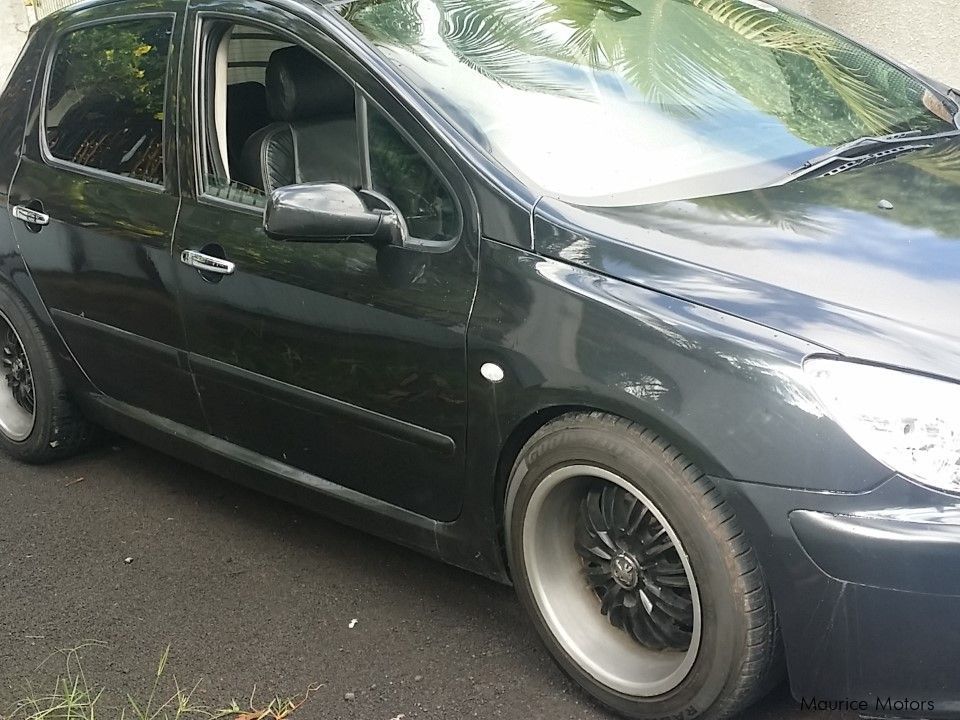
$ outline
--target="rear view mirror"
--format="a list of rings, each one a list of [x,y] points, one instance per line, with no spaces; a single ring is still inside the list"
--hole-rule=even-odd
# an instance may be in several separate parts
[[[378,193],[362,190],[358,193],[346,186],[330,183],[311,183],[288,186],[275,190],[269,199],[264,218],[264,228],[269,237],[279,240],[299,242],[368,242],[374,245],[403,247],[407,238],[407,227],[402,215],[393,203]]]

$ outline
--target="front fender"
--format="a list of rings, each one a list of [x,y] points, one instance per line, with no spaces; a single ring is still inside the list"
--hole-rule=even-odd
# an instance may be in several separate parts
[[[500,447],[525,418],[550,407],[567,405],[600,409],[643,422],[664,433],[712,475],[750,482],[839,493],[859,493],[877,485],[890,474],[821,411],[819,403],[805,382],[801,364],[806,356],[828,350],[757,324],[572,265],[490,241],[483,242],[479,291],[468,334],[471,439],[485,447]],[[478,372],[483,363],[495,363],[504,369],[504,381],[493,385]]]
[[[804,379],[801,362],[809,355],[825,349],[757,324],[522,249],[485,239],[481,244],[479,289],[467,333],[468,431],[467,483],[462,517],[438,531],[438,545],[444,560],[499,579],[507,579],[502,550],[503,478],[524,440],[545,422],[568,408],[601,410],[632,419],[661,432],[711,476],[754,483],[835,493],[858,493],[879,485],[890,473],[855,444],[833,421],[824,416]],[[486,362],[500,366],[504,378],[494,384],[480,372]]]

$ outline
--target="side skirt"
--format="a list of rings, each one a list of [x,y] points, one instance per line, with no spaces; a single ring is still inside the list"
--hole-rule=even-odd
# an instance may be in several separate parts
[[[88,419],[117,433],[171,455],[235,482],[317,512],[336,521],[406,546],[435,558],[442,559],[437,535],[444,524],[336,484],[200,431],[102,395],[86,393],[77,398]]]

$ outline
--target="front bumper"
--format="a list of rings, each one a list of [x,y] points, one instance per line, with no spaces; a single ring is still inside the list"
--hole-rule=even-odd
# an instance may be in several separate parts
[[[855,495],[814,492],[714,479],[736,511],[757,553],[772,591],[781,624],[793,692],[798,701],[865,701],[868,715],[956,717],[960,714],[960,564],[960,498],[932,491],[897,475],[870,492]]]

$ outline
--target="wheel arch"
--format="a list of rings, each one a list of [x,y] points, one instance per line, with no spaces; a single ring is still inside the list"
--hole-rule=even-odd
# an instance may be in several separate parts
[[[707,474],[722,477],[728,475],[720,462],[694,437],[670,419],[651,411],[629,403],[599,402],[597,397],[589,399],[575,396],[570,398],[570,402],[555,402],[536,407],[519,416],[510,428],[501,444],[495,472],[493,503],[493,509],[497,524],[497,539],[501,559],[509,577],[509,565],[506,561],[506,529],[504,521],[506,510],[506,497],[510,474],[524,447],[537,432],[551,422],[565,415],[576,413],[599,413],[624,419],[640,424],[662,436]]]
[[[95,388],[76,360],[56,326],[22,257],[13,245],[11,250],[0,257],[0,289],[20,299],[36,320],[46,340],[50,345],[59,368],[67,382],[69,388],[95,392]],[[7,239],[0,234],[0,250],[7,244]]]
[[[555,476],[581,484],[590,469],[566,466],[587,465],[623,478],[622,483],[643,487],[648,479],[659,492],[664,516],[687,518],[685,543],[693,538],[703,576],[711,580],[713,588],[731,586],[726,621],[712,627],[734,627],[734,612],[741,635],[713,641],[710,652],[717,653],[704,667],[714,667],[713,659],[732,663],[736,685],[726,685],[717,714],[724,717],[728,710],[743,707],[764,695],[782,675],[782,650],[775,609],[762,566],[719,489],[687,452],[698,452],[697,443],[689,443],[685,452],[675,440],[683,433],[671,435],[662,432],[663,423],[642,413],[600,411],[578,405],[574,418],[557,424],[556,430],[538,436],[529,458],[532,474],[518,486],[516,510],[528,513],[543,486],[551,493]],[[519,594],[535,620],[555,617],[552,610],[539,613],[532,599],[541,583],[530,579],[529,552],[539,557],[543,548],[558,548],[545,577],[573,577],[572,567],[554,572],[557,557],[569,558],[572,547],[564,545],[566,537],[579,537],[563,509],[581,501],[578,495],[564,495],[561,508],[554,505],[544,511],[541,492],[540,517],[551,518],[543,527],[555,528],[559,518],[565,534],[545,539],[540,534],[535,549],[528,548],[527,517],[513,518],[513,529],[523,529],[523,542],[514,540],[507,565],[522,573],[515,578]],[[569,647],[563,640],[565,632],[541,633],[559,662],[570,672]],[[551,407],[553,418],[563,418],[567,408]],[[546,423],[528,420],[515,431]],[[723,657],[716,648],[740,648]],[[569,614],[560,625],[577,626]],[[700,449],[701,462],[710,463],[710,456]],[[609,442],[598,431],[610,431]],[[574,486],[574,494],[583,490],[583,484]],[[515,494],[512,484],[508,490],[511,499]],[[711,554],[718,547],[722,557]],[[630,419],[627,415],[646,418],[642,420]],[[575,589],[568,582],[567,594]],[[556,653],[554,645],[564,649]]]

